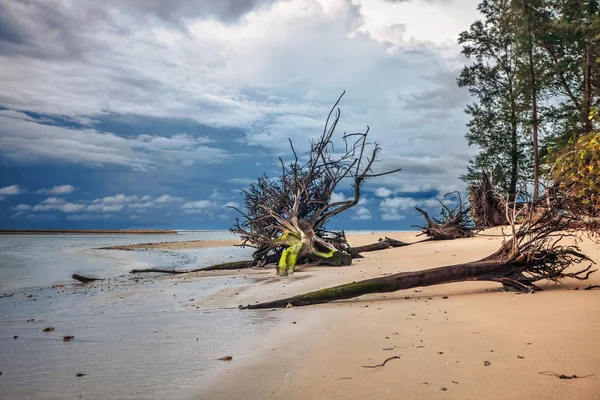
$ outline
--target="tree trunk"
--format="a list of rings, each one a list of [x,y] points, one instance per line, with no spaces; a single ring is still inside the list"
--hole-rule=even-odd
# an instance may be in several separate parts
[[[532,14],[530,10],[529,5],[525,0],[523,0],[523,5],[527,15],[528,55],[531,90],[532,112],[533,156],[534,160],[533,173],[534,188],[533,189],[533,200],[534,204],[537,200],[539,195],[539,162],[538,139],[538,124],[537,97],[537,84],[534,60],[534,54],[532,24]]]
[[[407,243],[386,237],[383,239],[379,238],[379,242],[367,245],[362,246],[352,247],[351,252],[352,257],[354,258],[360,254],[360,253],[369,252],[387,249],[393,247],[401,247],[410,245],[415,243]]]
[[[246,306],[250,309],[275,308],[285,307],[289,304],[296,306],[305,306],[352,298],[373,293],[383,293],[426,286],[463,281],[494,281],[516,287],[520,290],[528,290],[529,286],[519,283],[520,277],[510,273],[505,276],[501,271],[508,266],[495,260],[484,260],[468,263],[429,269],[416,272],[406,272],[354,282],[312,292],[284,299]]]
[[[508,193],[508,198],[509,202],[513,202],[516,200],[516,196],[518,179],[518,163],[519,159],[518,146],[518,131],[516,111],[516,107],[514,98],[511,94],[511,140],[511,169],[509,186]],[[511,87],[511,91],[513,90]]]

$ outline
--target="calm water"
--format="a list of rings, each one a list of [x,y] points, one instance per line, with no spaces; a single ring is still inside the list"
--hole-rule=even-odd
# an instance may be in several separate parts
[[[210,372],[224,365],[217,358],[227,355],[240,356],[277,323],[276,312],[247,312],[236,309],[217,309],[206,297],[223,288],[251,283],[242,277],[216,277],[191,279],[179,277],[153,279],[147,276],[135,277],[126,272],[138,267],[196,268],[219,262],[247,258],[252,249],[227,248],[178,251],[117,251],[97,250],[98,247],[153,242],[233,238],[228,232],[208,232],[204,231],[161,236],[130,235],[0,236],[0,292],[12,294],[0,299],[0,399],[169,399],[195,398],[203,381],[210,378]],[[113,278],[91,285],[81,285],[69,279],[73,273]],[[63,342],[64,335],[76,336],[72,342]],[[41,332],[47,325],[56,328],[53,332]]]
[[[224,257],[224,249],[203,249],[180,252],[159,251],[149,252],[117,251],[96,250],[100,247],[145,243],[172,242],[177,241],[234,239],[234,235],[227,231],[183,231],[178,234],[162,235],[0,235],[0,293],[16,289],[45,286],[54,284],[71,282],[71,275],[75,273],[100,277],[109,277],[125,274],[132,269],[156,267],[167,268],[197,268],[224,260],[244,259],[251,253],[251,249],[229,248]]]

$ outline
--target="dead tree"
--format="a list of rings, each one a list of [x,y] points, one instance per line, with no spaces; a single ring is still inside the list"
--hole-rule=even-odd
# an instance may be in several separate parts
[[[255,260],[264,260],[270,253],[280,255],[277,271],[278,275],[283,276],[293,273],[298,260],[303,258],[335,265],[348,265],[351,261],[351,255],[346,246],[338,237],[332,238],[326,231],[326,224],[328,220],[358,204],[361,194],[361,185],[370,178],[394,173],[401,169],[375,173],[371,171],[381,149],[376,142],[369,151],[367,140],[369,129],[362,133],[344,134],[341,140],[341,148],[334,148],[334,133],[340,117],[339,102],[344,93],[342,93],[328,115],[322,135],[316,140],[311,141],[310,149],[302,160],[297,154],[291,141],[290,145],[293,158],[292,163],[286,163],[280,158],[281,176],[277,178],[262,177],[248,189],[243,191],[245,210],[235,209],[241,214],[231,231],[241,237],[243,246],[250,246],[257,249],[253,256]],[[353,195],[351,199],[331,202],[332,195],[340,183],[352,182]]]
[[[596,270],[591,270],[593,262],[574,245],[564,245],[561,240],[574,236],[575,232],[569,230],[571,220],[553,204],[548,204],[545,208],[540,204],[535,218],[529,218],[518,229],[512,224],[512,237],[506,238],[501,247],[494,254],[477,261],[412,272],[406,272],[354,282],[275,301],[250,305],[246,308],[265,308],[284,307],[290,304],[294,306],[302,306],[358,297],[366,294],[390,292],[417,287],[464,281],[489,281],[501,283],[504,287],[523,292],[532,292],[541,289],[534,284],[541,280],[559,282],[566,278],[585,280]],[[567,268],[589,260],[590,266],[568,273]],[[518,212],[513,208],[512,216],[507,212],[507,218],[514,222],[518,217]]]
[[[480,183],[469,185],[469,201],[471,218],[476,226],[483,228],[508,225],[504,209],[504,198],[495,192],[486,171],[482,171]]]
[[[477,228],[473,225],[469,215],[469,207],[465,207],[459,192],[453,192],[445,195],[456,194],[459,202],[457,206],[451,209],[442,201],[438,200],[442,207],[441,214],[441,219],[431,218],[427,212],[417,207],[414,208],[423,215],[427,223],[426,225],[419,227],[424,235],[434,240],[450,240],[460,238],[465,238],[472,237],[477,232]]]
[[[386,237],[383,239],[380,238],[378,242],[372,244],[360,246],[352,247],[351,250],[351,254],[354,258],[361,254],[361,253],[382,250],[395,247],[399,247],[408,246],[414,243],[407,243]]]

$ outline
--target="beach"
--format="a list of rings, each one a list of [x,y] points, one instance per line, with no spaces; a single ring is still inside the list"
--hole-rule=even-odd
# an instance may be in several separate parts
[[[301,265],[289,278],[278,278],[273,268],[202,272],[173,276],[151,274],[117,277],[87,285],[72,283],[20,290],[1,300],[0,342],[0,397],[19,399],[35,398],[212,399],[415,399],[528,398],[597,399],[600,395],[600,358],[595,351],[600,343],[600,290],[582,290],[590,284],[600,284],[598,272],[585,281],[565,281],[564,285],[542,284],[544,291],[533,294],[507,293],[497,283],[463,282],[367,296],[328,304],[272,310],[244,310],[238,306],[272,300],[361,279],[476,260],[494,252],[502,242],[501,232],[492,228],[474,238],[422,243],[368,253],[344,267]],[[205,240],[181,240],[177,243],[134,244],[133,251],[105,250],[93,252],[140,257],[155,266],[172,262],[180,256],[194,259],[182,264],[185,269],[206,259],[219,260],[232,252],[223,246],[237,243],[226,237],[213,241],[208,233]],[[408,242],[420,241],[415,232],[378,232],[347,235],[352,246],[372,243],[385,236]],[[600,246],[584,239],[580,248],[593,259],[600,260]],[[560,374],[582,376],[582,379],[558,379]],[[73,342],[63,342],[62,335],[75,335]],[[56,328],[54,332],[41,332],[46,325]],[[161,264],[151,259],[160,256]]]
[[[600,357],[595,350],[600,344],[600,290],[583,291],[589,284],[600,284],[600,275],[594,273],[588,281],[566,281],[563,285],[543,284],[544,291],[529,295],[503,292],[498,284],[475,282],[455,283],[385,294],[373,294],[359,299],[307,307],[298,307],[273,311],[281,320],[257,348],[233,355],[233,359],[200,394],[199,399],[365,399],[478,399],[528,398],[600,399]],[[227,301],[229,291],[222,291],[223,306],[261,302],[375,276],[476,260],[490,254],[501,245],[500,230],[488,230],[481,236],[469,239],[421,243],[417,245],[369,253],[349,267],[300,267],[292,277],[284,280],[272,279],[246,286],[239,296]],[[584,240],[581,249],[593,259],[600,259],[600,246]],[[376,241],[380,234],[350,236],[349,241],[355,246]],[[387,236],[408,242],[415,241],[415,233],[389,232]],[[558,379],[560,374],[583,376],[595,374],[581,379]],[[394,356],[382,367],[368,368]]]

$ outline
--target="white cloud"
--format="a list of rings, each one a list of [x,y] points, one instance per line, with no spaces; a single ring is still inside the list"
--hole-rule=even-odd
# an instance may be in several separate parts
[[[190,210],[191,209],[203,209],[212,208],[216,206],[216,203],[212,202],[208,200],[201,200],[199,201],[187,202],[183,204],[182,209]]]
[[[55,186],[51,188],[41,189],[36,192],[38,194],[56,194],[54,195],[68,194],[73,193],[76,189],[74,186],[70,185],[61,185],[59,186]]]
[[[53,197],[49,197],[42,201],[42,204],[62,204],[66,203],[66,200],[62,198]]]
[[[25,204],[20,204],[14,207],[13,206],[13,210],[22,211],[26,211],[32,209],[32,206]]]
[[[59,211],[65,213],[71,213],[80,211],[86,208],[86,204],[72,203],[66,203],[62,204],[41,204],[35,205],[31,210],[35,212],[52,211]]]
[[[120,211],[124,208],[124,204],[93,204],[86,207],[86,211],[95,212],[105,213],[110,212],[116,212]]]
[[[393,193],[393,191],[387,188],[383,187],[380,187],[376,189],[374,193],[376,197],[383,197],[383,198],[391,196]]]
[[[153,200],[157,203],[165,203],[179,201],[183,200],[182,198],[178,197],[173,197],[169,195],[163,195]]]
[[[22,191],[22,190],[19,185],[10,185],[12,186],[8,186],[1,188],[0,189],[0,195],[8,196],[15,195],[19,195]]]
[[[406,211],[415,207],[432,208],[441,208],[440,202],[436,198],[422,199],[417,199],[409,197],[394,197],[383,199],[380,203],[381,218],[384,220],[400,220],[405,218],[405,216],[401,214],[401,211]],[[452,198],[440,199],[445,205],[451,205],[456,203]]]
[[[228,207],[239,208],[239,203],[235,202],[229,202],[225,204],[224,207]]]
[[[381,201],[380,207],[386,209],[391,209],[406,210],[414,207],[419,205],[420,203],[416,200],[412,198],[408,197],[394,197],[392,198],[387,198]]]
[[[365,207],[356,207],[353,214],[351,218],[357,220],[368,220],[372,219],[372,215],[369,209]]]
[[[127,196],[123,194],[118,194],[114,196],[110,196],[102,198],[98,198],[92,201],[92,203],[97,204],[103,203],[106,204],[119,204],[132,202],[137,200],[139,198],[138,197],[134,195],[130,196]]]
[[[342,193],[333,192],[330,198],[330,203],[335,203],[340,202],[347,201],[351,199],[350,197],[347,197]]]

